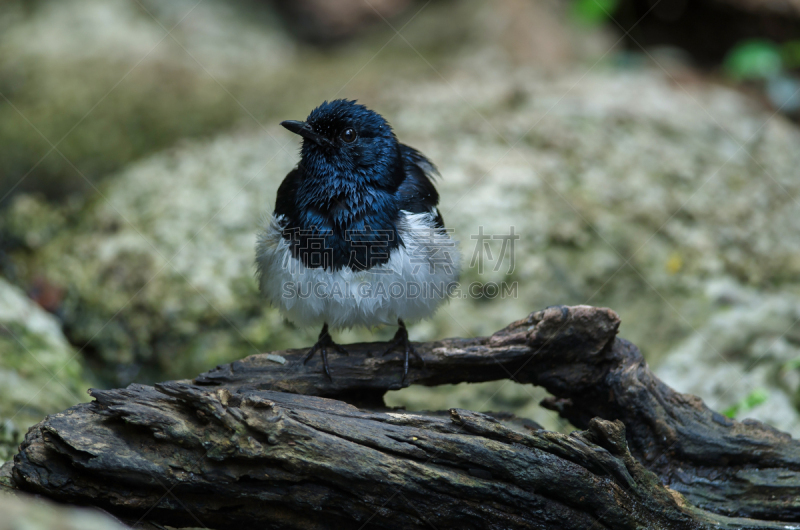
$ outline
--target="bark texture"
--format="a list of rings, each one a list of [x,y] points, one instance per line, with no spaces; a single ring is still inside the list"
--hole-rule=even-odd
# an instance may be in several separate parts
[[[565,435],[544,431],[529,422],[456,409],[440,414],[405,413],[382,408],[382,393],[401,384],[400,357],[374,357],[381,344],[349,345],[350,356],[330,356],[333,382],[323,376],[319,359],[303,366],[303,350],[256,355],[215,369],[193,380],[91,392],[96,401],[51,416],[30,430],[15,460],[13,478],[17,487],[67,502],[96,505],[134,521],[143,518],[164,524],[225,529],[259,525],[277,528],[356,528],[366,524],[382,528],[646,528],[800,528],[800,490],[800,447],[796,440],[759,422],[734,422],[709,409],[697,398],[674,392],[653,376],[636,347],[616,336],[620,318],[608,309],[581,306],[551,308],[534,313],[487,338],[449,340],[415,345],[425,364],[413,363],[407,383],[430,385],[509,378],[545,387],[555,396],[544,403],[585,431]]]

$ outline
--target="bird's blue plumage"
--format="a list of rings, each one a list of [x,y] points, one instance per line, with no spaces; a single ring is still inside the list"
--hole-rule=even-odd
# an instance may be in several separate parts
[[[416,213],[431,212],[438,203],[438,195],[430,178],[436,171],[434,165],[419,152],[398,142],[391,127],[382,116],[353,101],[336,100],[322,104],[311,112],[305,123],[317,135],[328,142],[321,141],[315,136],[305,137],[301,150],[302,161],[286,178],[279,189],[275,211],[287,219],[283,237],[291,241],[294,256],[310,267],[364,269],[387,262],[391,251],[404,243],[397,229],[401,210]],[[357,131],[355,140],[349,143],[340,137],[347,128]]]

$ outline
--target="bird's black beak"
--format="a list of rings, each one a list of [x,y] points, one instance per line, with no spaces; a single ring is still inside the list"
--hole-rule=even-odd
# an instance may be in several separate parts
[[[281,121],[281,125],[290,131],[314,142],[318,145],[329,145],[332,143],[327,138],[316,133],[306,122],[291,120]]]

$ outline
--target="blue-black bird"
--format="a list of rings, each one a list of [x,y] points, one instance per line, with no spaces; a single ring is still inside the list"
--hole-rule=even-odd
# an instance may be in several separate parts
[[[284,121],[280,125],[302,137],[301,160],[279,186],[274,213],[259,236],[256,252],[257,275],[261,292],[290,320],[301,326],[322,325],[317,343],[310,349],[304,363],[320,351],[325,374],[331,378],[327,355],[329,348],[346,355],[347,351],[333,341],[328,328],[345,328],[396,323],[400,326],[384,355],[401,345],[404,352],[403,383],[408,373],[409,353],[422,360],[409,341],[405,322],[429,317],[449,296],[458,278],[459,258],[456,242],[449,237],[437,207],[439,197],[433,182],[439,171],[422,153],[398,141],[390,125],[381,115],[353,101],[339,99],[321,104],[303,121]]]

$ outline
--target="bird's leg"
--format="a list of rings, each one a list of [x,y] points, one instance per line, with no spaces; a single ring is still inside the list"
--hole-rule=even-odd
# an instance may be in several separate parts
[[[328,379],[332,381],[327,358],[327,348],[330,347],[341,354],[348,355],[348,352],[341,346],[335,343],[329,333],[327,323],[325,323],[318,337],[318,341],[309,351],[303,362],[305,365],[319,349],[323,362],[324,371]]]
[[[385,356],[397,347],[401,345],[404,349],[404,357],[403,376],[401,383],[405,382],[408,373],[409,363],[409,355],[412,354],[424,364],[425,364],[422,358],[410,342],[405,324],[402,319],[398,318],[398,325],[400,326],[393,339],[390,341],[389,346],[383,354]]]

